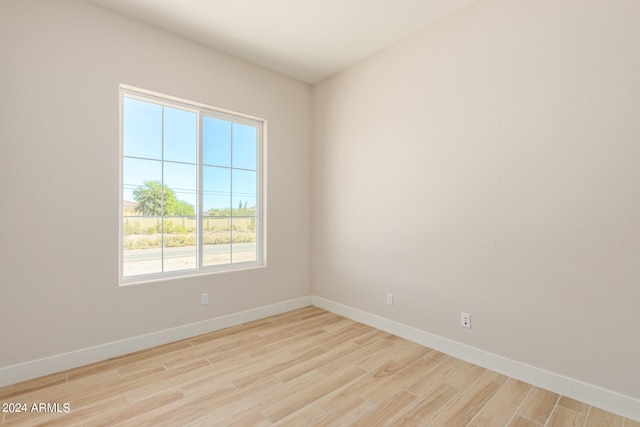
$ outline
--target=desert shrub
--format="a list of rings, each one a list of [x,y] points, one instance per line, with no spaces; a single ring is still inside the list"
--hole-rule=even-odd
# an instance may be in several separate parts
[[[173,247],[196,246],[196,235],[188,233],[185,234],[165,234],[163,240],[159,234],[147,236],[125,236],[123,244],[125,250],[155,248],[161,247],[163,243],[165,247]],[[233,232],[232,235],[228,232],[207,232],[203,234],[203,244],[207,245],[218,244],[241,243],[247,243],[256,241],[255,233],[247,232]]]
[[[214,244],[226,244],[230,243],[230,237],[228,233],[224,233],[216,235],[214,242]]]
[[[163,229],[164,233],[173,233],[175,229],[175,225],[174,225],[173,221],[169,220],[165,220],[164,223]]]
[[[124,224],[123,225],[123,230],[125,235],[137,234],[140,233],[140,228],[141,230],[140,224],[139,222],[134,220],[135,221],[126,220]]]
[[[195,233],[195,225],[187,228],[186,223],[184,217],[182,220],[182,224],[173,222],[172,220],[164,220],[164,227],[163,231],[167,234],[184,234]]]
[[[141,238],[125,238],[123,246],[125,250],[138,249],[156,248],[161,246],[161,242],[159,238],[155,237],[151,238],[143,237]]]
[[[235,232],[237,233],[233,233],[233,243],[244,243],[255,242],[255,234],[253,233],[241,232]]]
[[[194,246],[196,243],[196,239],[194,235],[187,235],[182,234],[178,235],[165,236],[164,241],[165,247],[173,247]]]

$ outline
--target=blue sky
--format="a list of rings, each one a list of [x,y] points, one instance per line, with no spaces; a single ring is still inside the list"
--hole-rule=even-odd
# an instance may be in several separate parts
[[[198,126],[196,113],[125,97],[124,102],[123,137],[123,200],[134,201],[133,190],[147,180],[162,181],[176,192],[177,198],[196,206],[198,170],[197,166]],[[257,183],[257,160],[256,156],[257,128],[248,125],[221,120],[213,117],[203,116],[203,211],[213,208],[237,207],[240,201],[250,207],[256,205]],[[234,196],[230,197],[232,185]]]

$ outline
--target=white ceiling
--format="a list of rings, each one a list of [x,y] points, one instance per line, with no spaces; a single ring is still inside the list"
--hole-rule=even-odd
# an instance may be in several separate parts
[[[315,83],[420,30],[476,0],[90,0],[96,3],[210,46],[222,51],[311,84]]]

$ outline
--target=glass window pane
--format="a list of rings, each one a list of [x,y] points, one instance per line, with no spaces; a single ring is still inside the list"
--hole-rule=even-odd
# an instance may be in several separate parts
[[[123,273],[124,277],[142,274],[158,273],[162,271],[162,260],[160,230],[160,205],[158,201],[160,193],[160,182],[162,175],[162,161],[123,158],[123,210],[122,214],[123,250],[122,256],[123,262]]]
[[[169,218],[165,217],[163,225],[163,234],[164,250],[163,265],[164,271],[174,271],[190,269],[194,269],[197,267],[196,230],[195,217],[173,217]]]
[[[196,165],[168,162],[164,162],[164,179],[165,185],[164,194],[165,212],[163,233],[164,251],[164,271],[173,271],[189,269],[195,269],[197,265],[197,255],[196,224],[195,208],[197,200],[196,190],[197,186],[197,169]]]
[[[253,171],[239,170],[234,169],[232,173],[232,200],[233,216],[255,216],[256,212],[257,198],[257,172]]]
[[[121,215],[123,235],[122,259],[123,278],[156,273],[160,276],[164,272],[197,270],[204,266],[231,267],[231,263],[256,262],[261,254],[258,229],[259,219],[258,155],[260,124],[254,121],[212,111],[188,103],[178,104],[168,99],[160,101],[129,89],[122,89],[122,198],[123,210]]]
[[[233,168],[238,168],[256,170],[257,138],[257,130],[255,127],[234,123],[233,126],[232,162]]]
[[[161,187],[162,165],[161,161],[123,158],[123,276],[130,276],[143,274],[158,273],[162,271],[161,232]]]
[[[208,165],[222,166],[231,167],[231,123],[229,122],[209,117],[203,117],[203,164]]]
[[[123,250],[123,277],[147,274],[158,273],[162,272],[162,260],[159,234],[156,237],[150,238],[143,236],[135,243],[139,249]]]
[[[231,262],[231,220],[227,217],[211,217],[205,216],[203,219],[203,266],[209,266],[214,265],[227,264]]]
[[[192,163],[196,164],[197,154],[197,116],[195,113],[174,108],[164,107],[164,160]]]
[[[160,182],[162,178],[162,162],[153,160],[147,160],[131,158],[123,158],[123,200],[134,204],[139,212],[149,214],[150,210],[141,210],[144,208],[147,194],[144,190],[148,188],[144,182]],[[150,214],[160,214],[160,210]],[[137,207],[140,202],[144,204]],[[142,200],[137,200],[138,197]]]
[[[255,234],[253,235],[254,241],[244,241],[247,237],[242,233],[238,233],[234,232],[234,234],[238,234],[238,236],[234,236],[234,242],[237,240],[243,240],[237,243],[233,243],[232,248],[232,263],[248,262],[257,260],[257,246],[255,240]]]
[[[123,155],[130,156],[158,159],[162,159],[162,106],[155,104],[125,97],[123,107]]]
[[[231,216],[231,169],[225,168],[205,166],[203,169],[203,212],[205,216]]]
[[[176,216],[186,216],[191,217],[195,216],[195,209],[197,201],[197,167],[194,165],[180,163],[164,162],[164,175],[165,193],[164,197],[165,209],[164,214],[169,217]]]

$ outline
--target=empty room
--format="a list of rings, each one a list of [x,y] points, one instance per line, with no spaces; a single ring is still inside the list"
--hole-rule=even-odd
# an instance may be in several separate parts
[[[265,426],[599,426],[640,427],[640,1],[631,0],[0,0],[0,176],[2,184],[0,280],[0,426],[70,425]]]

